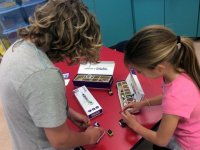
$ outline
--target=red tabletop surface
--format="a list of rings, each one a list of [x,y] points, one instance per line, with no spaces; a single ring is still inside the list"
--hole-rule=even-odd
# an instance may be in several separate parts
[[[121,80],[125,80],[128,75],[129,71],[125,66],[123,62],[123,58],[124,54],[120,52],[104,47],[101,48],[100,55],[100,61],[115,61],[115,67],[113,76],[114,80],[112,87],[113,95],[111,96],[108,95],[107,91],[94,89],[89,89],[92,94],[103,108],[103,114],[92,119],[91,120],[91,126],[95,121],[99,122],[100,126],[106,130],[111,129],[113,132],[113,136],[111,137],[106,134],[105,135],[98,144],[94,145],[84,146],[85,150],[129,150],[142,138],[133,131],[127,127],[122,129],[118,122],[121,118],[120,112],[121,108],[117,91],[116,86],[116,82]],[[63,62],[54,64],[61,70],[62,73],[69,73],[70,82],[66,87],[66,96],[70,107],[83,114],[84,112],[74,95],[72,90],[78,87],[74,87],[72,82],[74,78],[77,74],[79,65],[69,66]],[[150,129],[160,120],[162,115],[160,106],[146,106],[136,115],[137,119],[141,124]],[[161,85],[162,79],[149,79],[139,74],[137,74],[138,77],[144,91],[146,99],[147,98],[161,94],[162,90],[161,89]],[[69,124],[74,130],[78,130],[73,124],[69,122]]]

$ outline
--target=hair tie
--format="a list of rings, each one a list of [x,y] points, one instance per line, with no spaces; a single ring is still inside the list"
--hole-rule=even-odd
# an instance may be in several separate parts
[[[179,36],[177,36],[177,44],[180,43],[181,43],[181,37]]]
[[[177,36],[177,45],[179,51],[181,47],[181,37],[179,36]]]

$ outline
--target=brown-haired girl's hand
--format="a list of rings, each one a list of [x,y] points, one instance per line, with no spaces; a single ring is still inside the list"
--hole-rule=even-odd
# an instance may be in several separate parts
[[[90,140],[88,144],[97,144],[98,143],[100,139],[103,135],[105,132],[103,128],[99,127],[97,127],[89,126],[86,130],[85,132],[88,134],[89,134],[90,138]]]
[[[123,111],[129,110],[128,111],[133,114],[134,113],[139,111],[144,105],[143,106],[143,101],[139,102],[132,102],[126,105],[123,109]]]
[[[136,129],[139,124],[137,120],[136,119],[135,115],[131,114],[128,110],[126,110],[121,113],[123,121],[132,129],[135,131]]]

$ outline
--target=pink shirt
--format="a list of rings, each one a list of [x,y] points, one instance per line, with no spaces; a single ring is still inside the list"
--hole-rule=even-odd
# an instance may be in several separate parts
[[[170,114],[175,115],[181,117],[181,118],[175,131],[174,136],[175,136],[177,141],[180,145],[180,146],[186,150],[200,150],[200,91],[188,75],[184,73],[180,74],[175,80],[170,83],[166,84],[163,85],[163,99],[162,103],[163,113],[166,114]]]

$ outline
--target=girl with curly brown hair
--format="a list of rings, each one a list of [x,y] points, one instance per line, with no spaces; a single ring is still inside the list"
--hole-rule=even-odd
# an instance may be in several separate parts
[[[3,103],[5,114],[13,141],[13,148],[16,150],[38,150],[69,149],[88,144],[95,144],[104,131],[101,127],[88,127],[89,118],[77,112],[68,106],[65,95],[66,93],[62,75],[58,69],[54,66],[52,62],[65,61],[69,64],[79,63],[80,61],[91,62],[97,62],[99,50],[101,46],[101,41],[100,30],[95,18],[88,10],[86,6],[79,0],[50,0],[35,10],[34,17],[30,19],[30,26],[19,30],[20,40],[16,41],[7,51],[2,60],[0,72],[0,78],[4,80],[0,84],[0,97]],[[71,129],[66,122],[67,118],[80,128],[85,130],[81,132],[77,132]],[[66,114],[67,107],[67,116]]]

